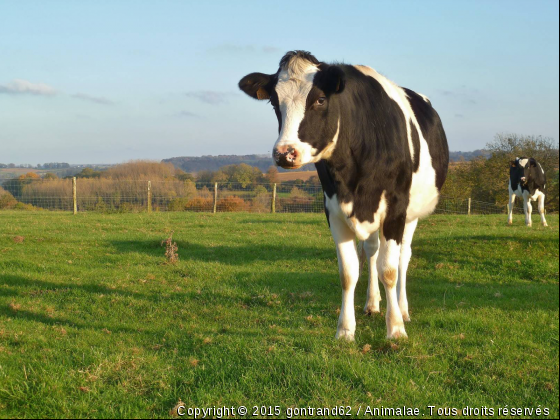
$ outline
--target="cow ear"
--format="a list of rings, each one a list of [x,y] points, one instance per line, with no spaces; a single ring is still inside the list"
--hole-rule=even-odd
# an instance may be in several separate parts
[[[530,166],[532,167],[536,167],[537,165],[537,163],[535,159],[533,158],[531,158],[530,161]]]
[[[251,73],[241,79],[238,85],[240,89],[248,95],[254,98],[259,100],[263,100],[270,99],[270,84],[272,79],[271,75],[260,73]]]

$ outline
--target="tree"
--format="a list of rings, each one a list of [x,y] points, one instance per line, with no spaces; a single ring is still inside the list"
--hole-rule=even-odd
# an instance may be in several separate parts
[[[43,176],[44,181],[45,180],[55,180],[60,178],[54,173],[50,172],[48,172]]]
[[[276,166],[273,165],[269,167],[265,176],[266,179],[270,184],[279,183],[279,178],[278,176],[279,172]]]

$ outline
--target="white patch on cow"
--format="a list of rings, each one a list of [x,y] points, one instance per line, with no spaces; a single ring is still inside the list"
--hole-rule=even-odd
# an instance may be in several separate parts
[[[530,159],[521,159],[517,158],[517,161],[518,159],[520,165],[523,167],[525,167],[527,164],[529,160]]]
[[[418,95],[422,97],[425,102],[430,103],[431,103],[429,99],[426,95],[419,93],[417,93]]]
[[[436,185],[436,174],[432,165],[432,161],[427,144],[422,135],[419,131],[420,143],[420,158],[418,171],[413,174],[409,198],[409,204],[407,210],[407,222],[428,216],[435,210],[439,199],[439,191]]]
[[[329,214],[337,217],[345,222],[355,234],[359,240],[366,240],[374,233],[378,231],[385,217],[387,209],[387,203],[384,190],[381,196],[378,208],[373,215],[373,222],[365,221],[361,222],[354,216],[352,216],[353,208],[353,202],[343,203],[339,202],[336,194],[330,199],[325,193],[325,205],[329,212]]]
[[[278,82],[275,88],[279,101],[279,106],[282,119],[282,127],[275,145],[275,149],[285,146],[293,147],[299,154],[301,163],[304,164],[314,162],[314,153],[315,149],[308,143],[303,142],[299,139],[298,132],[301,123],[304,117],[307,97],[313,86],[313,80],[316,74],[319,70],[317,66],[307,60],[299,58],[293,58],[286,67],[281,70],[278,76]]]

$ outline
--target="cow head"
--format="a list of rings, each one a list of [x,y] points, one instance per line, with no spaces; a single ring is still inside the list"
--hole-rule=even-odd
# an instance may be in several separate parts
[[[252,73],[242,78],[239,84],[240,89],[253,98],[260,100],[269,100],[273,107],[279,123],[279,135],[273,150],[273,158],[277,165],[287,169],[296,169],[306,164],[329,158],[335,148],[340,129],[340,106],[337,96],[344,90],[345,80],[344,72],[340,67],[321,63],[310,53],[302,51],[288,52],[281,60],[278,71],[274,74]]]
[[[520,182],[522,186],[525,186],[527,182],[527,178],[526,178],[524,173],[525,169],[524,168],[528,163],[528,158],[519,158],[519,157],[514,160],[510,162],[510,178],[516,185]]]

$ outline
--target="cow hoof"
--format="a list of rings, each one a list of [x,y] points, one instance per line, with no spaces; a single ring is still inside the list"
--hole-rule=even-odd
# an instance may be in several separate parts
[[[337,331],[335,338],[339,340],[344,340],[349,342],[353,342],[355,340],[354,337],[354,333],[349,330],[345,329],[344,329]]]
[[[387,335],[387,339],[404,339],[408,338],[408,337],[404,328],[404,326],[400,327],[394,327]]]
[[[377,305],[366,305],[364,308],[364,313],[369,316],[370,316],[376,313],[380,313],[380,310],[379,303],[375,304]]]

